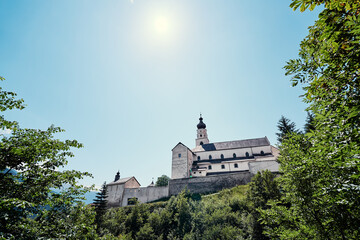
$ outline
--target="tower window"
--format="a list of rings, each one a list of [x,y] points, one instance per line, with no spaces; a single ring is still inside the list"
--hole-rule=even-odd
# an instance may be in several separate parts
[[[260,154],[263,155],[264,155],[264,151],[261,151]]]
[[[180,152],[178,155],[179,159],[181,156]]]
[[[236,158],[236,154],[234,152],[233,154],[233,158]]]
[[[209,154],[209,160],[213,159],[212,158],[211,154],[210,156]]]
[[[245,157],[249,157],[249,153],[247,151],[245,155],[247,156]]]
[[[225,169],[225,165],[221,165],[221,169]]]
[[[199,155],[197,158],[197,160],[200,160],[201,159]]]
[[[238,168],[238,164],[236,162],[234,165],[234,168]]]
[[[201,133],[200,136],[201,137],[202,137]]]
[[[201,140],[200,145],[203,145],[203,142]]]
[[[212,168],[211,164],[210,166],[209,164],[208,169],[211,170]]]
[[[224,159],[224,155],[222,153],[221,155],[221,159]]]

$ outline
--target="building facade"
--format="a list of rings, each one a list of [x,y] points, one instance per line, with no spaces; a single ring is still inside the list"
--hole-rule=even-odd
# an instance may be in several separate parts
[[[180,142],[172,149],[172,170],[171,179],[188,178],[199,177],[238,172],[250,171],[254,173],[264,169],[268,169],[273,172],[277,172],[279,166],[276,160],[279,154],[279,150],[270,144],[269,140],[266,137],[251,139],[220,142],[211,143],[208,138],[207,129],[202,117],[200,116],[198,125],[197,126],[197,137],[195,141],[195,147],[190,149]]]
[[[237,185],[246,184],[251,181],[251,177],[259,171],[267,169],[274,173],[278,172],[279,165],[276,161],[280,151],[271,145],[267,137],[250,139],[210,143],[208,136],[206,126],[201,115],[197,127],[197,136],[195,140],[195,147],[191,149],[180,142],[172,149],[172,161],[171,178],[168,186],[162,187],[156,187],[153,183],[146,187],[141,187],[135,177],[125,178],[120,178],[119,171],[115,177],[115,180],[107,185],[108,195],[107,201],[110,207],[118,207],[132,205],[134,197],[138,201],[143,203],[152,201],[178,194],[185,187],[194,193],[204,193],[215,192],[225,188],[230,188]]]
[[[109,207],[122,207],[134,204],[134,200],[144,203],[154,201],[169,196],[169,190],[168,186],[160,187],[155,187],[153,182],[147,187],[139,187],[141,186],[134,176],[125,178],[120,178],[120,173],[118,172],[115,177],[115,180],[107,185],[107,190],[108,194],[107,201]]]

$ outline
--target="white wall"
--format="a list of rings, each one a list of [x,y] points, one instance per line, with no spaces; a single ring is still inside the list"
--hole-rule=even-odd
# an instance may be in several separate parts
[[[124,184],[119,184],[117,185],[113,185],[107,186],[107,192],[108,196],[106,200],[108,201],[108,205],[111,206],[120,206],[123,197],[124,189]]]
[[[172,179],[185,178],[189,176],[189,161],[188,156],[189,158],[187,146],[186,148],[183,144],[178,144],[172,151],[172,170],[171,177]],[[192,155],[191,158],[192,160]]]
[[[232,161],[225,161],[221,163],[211,163],[207,162],[203,163],[198,163],[198,166],[201,167],[205,167],[208,169],[204,170],[202,169],[198,171],[196,172],[198,173],[192,174],[195,176],[201,176],[204,174],[200,174],[197,172],[207,173],[224,172],[240,171],[244,171],[249,170],[248,162],[250,162],[247,160],[236,160]],[[239,165],[237,166],[239,167],[235,168],[235,164]],[[209,169],[209,167],[211,164],[212,169]],[[223,164],[225,168],[223,170],[222,166]],[[253,161],[255,160],[250,160]]]
[[[139,202],[144,203],[149,202],[163,198],[169,196],[169,187],[167,186],[163,186],[161,187],[146,187],[129,189],[125,189],[124,194],[123,201],[121,206],[127,206],[128,200],[135,197]]]
[[[251,173],[255,174],[259,171],[268,169],[269,170],[272,172],[278,172],[279,170],[279,163],[275,160],[271,160],[273,161],[257,161],[249,163],[249,169]]]

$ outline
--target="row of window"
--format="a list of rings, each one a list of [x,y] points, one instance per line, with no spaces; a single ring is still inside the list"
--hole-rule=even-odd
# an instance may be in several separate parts
[[[224,159],[224,155],[222,153],[220,156],[221,159]],[[248,157],[250,156],[248,152],[247,153],[246,151],[245,156]],[[236,158],[236,154],[234,152],[233,154],[233,158]],[[209,155],[209,160],[212,160],[212,155]],[[201,157],[199,156],[197,156],[197,160],[201,160]],[[263,155],[264,155],[264,151],[261,151],[260,154]],[[181,156],[180,152],[178,155],[179,159]]]
[[[236,163],[234,163],[234,168],[238,168],[238,164]],[[208,168],[210,170],[212,170],[212,165],[209,165]],[[225,165],[221,165],[221,169],[225,169]]]
[[[234,168],[238,168],[238,164],[236,163],[234,163]],[[212,166],[210,164],[208,167],[209,170],[212,170]],[[221,165],[221,169],[225,169],[225,165]],[[201,174],[201,171],[198,173]],[[193,173],[196,174],[196,172]]]
[[[224,155],[222,153],[220,156],[221,159],[224,159]],[[250,156],[248,152],[246,152],[245,155],[247,157],[249,157]],[[237,157],[235,153],[233,153],[233,158],[236,158]],[[209,155],[209,160],[211,160],[212,159],[212,155]],[[197,160],[201,160],[201,157],[199,156],[198,155]],[[263,155],[264,155],[264,151],[261,151],[260,154]]]

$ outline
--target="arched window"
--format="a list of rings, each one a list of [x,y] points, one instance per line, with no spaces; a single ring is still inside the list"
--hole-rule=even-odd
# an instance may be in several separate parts
[[[178,155],[179,159],[181,156],[180,152]]]
[[[201,140],[200,145],[203,145],[203,142]]]
[[[209,160],[213,159],[212,158],[211,154],[210,156],[209,154]]]
[[[238,164],[236,162],[234,165],[234,168],[238,168]]]
[[[211,164],[210,166],[209,164],[208,169],[211,170],[212,168]]]
[[[199,155],[197,158],[197,160],[200,160],[201,159]]]
[[[236,154],[234,152],[233,154],[233,158],[236,158]]]
[[[261,151],[260,154],[263,155],[264,155],[264,151]]]
[[[221,159],[224,159],[224,155],[222,153],[221,155]]]
[[[249,157],[249,153],[247,151],[246,154],[245,154],[247,158]]]

